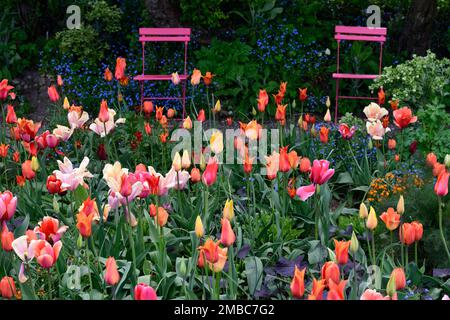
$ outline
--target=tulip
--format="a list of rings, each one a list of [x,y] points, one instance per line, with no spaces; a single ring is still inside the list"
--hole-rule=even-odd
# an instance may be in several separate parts
[[[414,229],[415,239],[416,242],[421,240],[423,236],[423,226],[420,222],[416,221],[413,221],[411,224]]]
[[[291,169],[295,170],[299,165],[300,161],[300,157],[298,156],[296,151],[294,150],[288,153],[288,159]]]
[[[208,266],[210,269],[212,271],[216,273],[221,272],[225,266],[227,259],[228,248],[222,248],[218,247],[218,261],[214,263],[208,262]]]
[[[192,121],[188,115],[184,120],[183,123],[183,128],[188,130],[192,129]]]
[[[188,151],[186,150],[184,150],[183,153],[181,160],[181,165],[183,169],[188,169],[191,165],[190,157]]]
[[[143,110],[145,114],[151,114],[153,112],[154,108],[153,102],[151,101],[144,101],[143,106]]]
[[[279,161],[279,170],[282,172],[288,172],[291,168],[287,152],[287,148],[289,147],[285,146],[287,147],[282,147],[280,148]]]
[[[212,134],[210,140],[210,146],[212,151],[216,154],[218,154],[222,152],[224,147],[223,142],[223,135],[221,131],[217,130],[215,130]]]
[[[48,87],[48,94],[50,101],[55,102],[59,100],[60,98],[60,97],[55,86],[51,85],[53,86]]]
[[[210,186],[215,183],[216,179],[217,179],[218,165],[217,160],[213,157],[211,157],[208,161],[208,163],[204,172],[203,171],[202,180],[205,185]]]
[[[226,218],[222,218],[221,240],[220,238],[220,240],[221,244],[227,247],[232,246],[236,239],[235,235],[231,226],[230,220]]]
[[[12,218],[16,210],[17,204],[17,197],[13,196],[13,195],[10,191],[6,191],[2,193],[0,191],[0,220],[1,222],[8,221]]]
[[[386,97],[385,93],[383,89],[383,87],[380,87],[379,91],[378,92],[378,102],[381,106],[382,105],[385,103],[385,99]]]
[[[17,117],[15,113],[14,107],[12,105],[8,105],[7,108],[6,123],[11,124],[15,124],[17,121]]]
[[[266,174],[268,179],[270,180],[274,180],[277,176],[277,175],[279,168],[279,155],[277,152],[273,151],[272,155],[268,156],[265,156],[266,164]]]
[[[406,277],[403,268],[396,268],[392,271],[391,276],[391,278],[395,279],[395,286],[396,290],[400,290],[406,287]]]
[[[389,102],[392,109],[394,111],[398,109],[399,101],[400,100],[392,100]]]
[[[348,250],[351,243],[351,241],[338,241],[334,238],[335,250],[336,259],[338,263],[339,264],[343,265],[347,264],[348,260]]]
[[[324,121],[326,122],[331,122],[331,115],[330,110],[328,107],[325,115],[324,117]]]
[[[305,173],[310,172],[311,170],[311,163],[308,157],[302,157],[300,161],[300,165],[299,166],[300,172]]]
[[[194,86],[199,84],[200,82],[201,76],[202,78],[201,71],[199,70],[194,68],[193,72],[191,76],[191,84]]]
[[[313,283],[311,291],[311,293],[308,297],[308,300],[322,300],[323,295],[323,291],[325,288],[326,287],[325,280],[321,279],[322,280],[318,280],[314,278],[313,279]]]
[[[326,282],[328,284],[332,281],[336,283],[339,283],[340,279],[340,272],[339,267],[335,262],[329,261],[322,266],[321,272],[321,276]]]
[[[208,262],[213,263],[214,263],[218,262],[219,258],[219,250],[218,252],[219,245],[218,247],[219,242],[215,242],[211,239],[207,239],[204,245],[199,247],[201,257],[203,254],[204,256]]]
[[[167,223],[169,215],[168,214],[167,210],[166,210],[161,206],[157,208],[157,214],[156,218],[157,222],[160,227],[164,227]]]
[[[206,110],[201,109],[198,113],[197,120],[201,122],[204,122],[206,120],[205,111]]]
[[[170,107],[167,111],[167,117],[170,119],[174,117],[175,115],[175,110],[171,108]]]
[[[345,299],[344,295],[345,287],[347,283],[347,280],[343,280],[339,282],[335,282],[332,280],[328,283],[329,289],[329,291],[327,296],[327,300],[343,300]]]
[[[16,183],[19,187],[23,187],[25,185],[26,181],[25,177],[21,176],[16,176]]]
[[[16,289],[15,284],[13,278],[8,276],[5,276],[1,279],[0,284],[0,290],[2,298],[9,299],[16,295]]]
[[[257,100],[258,106],[258,111],[260,112],[264,112],[266,107],[267,106],[269,102],[269,98],[266,90],[264,89],[260,89],[259,91],[259,95]]]
[[[439,164],[441,163],[436,162],[433,167],[433,171],[432,173],[434,177],[439,177],[441,173],[445,172],[446,170],[446,168],[444,164]]]
[[[377,104],[373,102],[366,106],[363,110],[363,111],[367,118],[369,122],[374,122],[378,120],[380,120],[384,117],[389,113],[386,109],[381,107]]]
[[[403,107],[393,112],[395,125],[401,129],[407,128],[406,127],[410,124],[415,123],[417,120],[417,116],[412,116],[412,110],[407,107]]]
[[[180,152],[176,152],[174,157],[173,160],[172,164],[172,168],[176,171],[180,171],[182,167],[181,157],[179,153]]]
[[[329,139],[329,129],[327,127],[323,126],[320,129],[320,141],[325,144],[328,143]]]
[[[98,117],[99,120],[104,123],[108,122],[110,117],[108,110],[107,102],[106,100],[102,100],[100,108],[100,111]]]
[[[44,240],[54,243],[60,240],[65,232],[66,232],[69,226],[63,226],[59,227],[59,220],[48,216],[45,216],[38,224],[33,231],[37,234],[38,233],[42,235]]]
[[[194,167],[194,169],[193,167],[190,174],[191,178],[191,182],[193,183],[196,183],[200,181],[201,180],[201,176],[200,171],[199,169]]]
[[[84,201],[82,206],[80,207],[79,212],[76,216],[77,220],[76,226],[80,233],[84,238],[90,237],[92,233],[92,221],[95,215],[98,215],[98,209],[97,205],[95,201],[89,198]]]
[[[395,139],[389,139],[388,142],[388,146],[389,150],[395,150],[396,146],[396,144],[397,144]]]
[[[13,240],[14,242],[14,234],[10,231],[9,231],[7,226],[5,222],[3,222],[3,226],[1,234],[1,241],[2,249],[5,251],[9,252],[13,250],[12,245]]]
[[[346,124],[340,124],[339,129],[339,131],[343,139],[348,140],[350,140],[353,136],[356,131],[356,129],[353,125],[350,129],[349,126]]]
[[[199,238],[203,237],[204,233],[204,227],[201,219],[200,216],[197,216],[195,223],[195,233],[198,238]]]
[[[313,183],[321,185],[326,183],[334,174],[335,170],[333,169],[329,169],[329,161],[325,160],[314,160],[313,165],[311,170],[310,179]]]
[[[388,208],[387,212],[383,212],[380,216],[380,218],[385,224],[387,229],[391,231],[396,230],[400,223],[400,214],[396,213],[393,208]]]
[[[0,145],[0,157],[5,158],[6,158],[8,153],[9,145],[1,144]]]
[[[416,230],[414,226],[410,223],[403,223],[400,228],[399,237],[401,242],[407,245],[410,245],[415,242],[416,237],[415,232]]]
[[[0,83],[0,100],[5,101],[9,94],[11,97],[11,92],[8,92],[14,88],[14,87],[10,85],[8,85],[8,81],[7,79],[3,79]]]
[[[405,210],[404,205],[404,199],[403,195],[400,195],[400,197],[397,204],[397,210],[398,214],[402,215],[403,214]]]
[[[104,80],[109,82],[112,81],[113,75],[109,68],[106,68],[104,72]]]
[[[299,187],[296,191],[296,195],[303,201],[305,201],[313,195],[314,195],[316,188],[317,187],[313,184],[311,184],[307,186]]]
[[[157,300],[157,295],[155,290],[151,287],[144,283],[140,283],[134,287],[134,299],[137,300]]]
[[[377,140],[383,140],[384,135],[391,130],[388,128],[384,128],[380,120],[377,120],[373,122],[368,121],[366,124],[366,128],[368,133],[371,137],[372,139]]]
[[[174,85],[178,85],[180,82],[180,78],[177,72],[173,73],[171,75],[171,80]]]
[[[309,89],[305,88],[303,89],[299,88],[298,90],[299,94],[299,99],[300,101],[304,101],[307,100],[308,96],[307,95],[307,90]]]
[[[234,211],[233,200],[231,199],[227,199],[225,205],[223,209],[223,217],[231,221],[234,217]]]
[[[286,118],[286,109],[287,105],[283,105],[279,104],[278,103],[275,116],[275,120],[280,122],[283,125]]]
[[[290,286],[291,292],[294,297],[299,298],[303,297],[305,289],[304,286],[304,279],[306,268],[304,268],[300,271],[298,267],[295,264],[294,276],[291,282]]]
[[[354,231],[352,231],[352,236],[350,242],[350,251],[355,255],[359,248],[359,242],[356,235]]]
[[[390,297],[388,296],[383,296],[380,292],[379,294],[376,290],[370,289],[366,289],[362,295],[361,294],[360,300],[390,300]]]
[[[359,213],[359,217],[362,219],[364,219],[368,217],[368,210],[365,204],[363,202],[360,204]]]
[[[35,256],[39,265],[46,269],[50,269],[56,262],[59,256],[60,251],[62,247],[62,241],[57,241],[53,246],[45,240],[31,240],[30,246],[33,250]]]
[[[366,223],[366,227],[370,230],[373,231],[377,226],[377,218],[376,213],[373,207],[370,207],[370,209]]]
[[[448,183],[450,175],[450,173],[445,170],[444,171],[440,173],[436,182],[434,190],[437,195],[437,196],[442,197],[446,196],[448,193]]]
[[[217,113],[221,111],[221,105],[220,100],[217,100],[214,107],[212,111],[214,112],[212,113]]]
[[[106,261],[106,269],[104,277],[106,283],[111,286],[115,286],[119,281],[120,280],[120,276],[118,272],[116,261],[115,261],[114,257],[109,257]]]
[[[115,78],[118,80],[125,78],[126,59],[121,57],[118,57],[116,60],[115,74]]]

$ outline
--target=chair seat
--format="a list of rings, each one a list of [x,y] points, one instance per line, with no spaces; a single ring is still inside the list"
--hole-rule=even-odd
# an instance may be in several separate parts
[[[150,80],[159,81],[168,81],[172,80],[172,75],[138,75],[137,77],[136,75],[133,79],[137,81],[152,81]],[[190,75],[179,75],[180,80],[186,80],[189,76]]]
[[[333,78],[336,79],[375,79],[379,77],[379,75],[363,74],[356,74],[338,73],[333,73]]]

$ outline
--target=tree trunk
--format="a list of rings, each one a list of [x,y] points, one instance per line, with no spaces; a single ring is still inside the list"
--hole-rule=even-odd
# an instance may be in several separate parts
[[[413,0],[407,16],[406,23],[402,34],[400,38],[400,49],[408,51],[411,54],[425,55],[427,50],[430,48],[433,29],[434,20],[437,14],[437,0]]]
[[[179,20],[180,16],[179,9],[169,0],[146,0],[145,3],[148,10],[153,23],[153,27],[180,27],[180,22]]]

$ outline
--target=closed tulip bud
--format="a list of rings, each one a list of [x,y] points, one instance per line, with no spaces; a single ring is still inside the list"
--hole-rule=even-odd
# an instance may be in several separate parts
[[[362,219],[364,219],[368,217],[368,210],[365,204],[362,202],[360,205],[359,213],[359,217]]]
[[[404,207],[404,199],[403,195],[401,195],[398,201],[397,206],[397,213],[401,215],[403,214],[405,210]]]
[[[201,216],[197,216],[195,223],[195,233],[198,238],[199,238],[203,237],[204,233],[204,229],[202,221],[200,217]]]
[[[368,149],[373,149],[373,144],[372,139],[369,139],[368,145]]]
[[[221,244],[227,247],[233,245],[236,239],[235,235],[231,226],[231,224],[229,220],[223,217],[222,221],[221,238],[220,240]]]
[[[183,124],[183,128],[188,130],[192,129],[192,121],[188,115],[187,118],[184,119]]]
[[[339,267],[335,262],[329,261],[322,266],[321,273],[322,279],[326,280],[327,285],[328,284],[332,281],[335,283],[339,283],[340,279],[340,272]]]
[[[191,165],[190,157],[188,151],[184,149],[181,161],[182,168],[184,169],[188,169]]]
[[[157,294],[155,290],[151,287],[144,283],[140,283],[134,287],[134,299],[137,300],[157,300]]]
[[[420,241],[422,239],[423,235],[423,225],[419,222],[417,221],[413,221],[411,224],[413,227],[415,231],[415,241]]]
[[[81,234],[79,234],[76,244],[78,249],[81,249],[83,246],[83,238]]]
[[[200,165],[199,163],[200,168],[202,171],[205,170],[206,166],[206,162],[203,154],[203,152],[200,157]]]
[[[2,298],[9,299],[16,295],[16,289],[15,284],[13,278],[8,276],[5,276],[1,279],[0,284],[0,290]]]
[[[386,292],[390,297],[394,297],[395,296],[397,292],[396,290],[396,286],[395,275],[393,274],[392,273],[387,284],[386,291]]]
[[[233,200],[227,199],[223,210],[223,217],[231,221],[233,219],[234,215],[234,211]]]
[[[329,109],[327,109],[327,111],[324,117],[324,121],[327,122],[331,122],[331,114]]]
[[[354,254],[358,251],[359,247],[359,242],[356,235],[354,231],[353,230],[352,234],[350,246],[350,251]]]
[[[216,100],[218,101],[216,102],[214,107],[213,110],[214,113],[217,113],[221,111],[221,105],[220,100]]]
[[[450,154],[447,154],[444,159],[444,163],[447,168],[450,168]]]
[[[168,213],[164,208],[160,206],[157,210],[157,223],[158,223],[160,227],[164,227],[166,224],[168,220],[169,215],[168,214]]]
[[[39,162],[37,158],[38,157],[33,156],[31,162],[31,169],[35,172],[37,172],[38,171],[40,167]]]
[[[66,111],[67,110],[70,108],[70,104],[68,98],[66,97],[64,98],[63,107]]]
[[[112,257],[108,257],[107,261],[106,259],[106,264],[105,281],[108,285],[112,286],[116,285],[119,281],[120,280],[120,276],[117,269],[117,265],[115,259]]]
[[[99,120],[104,123],[109,121],[110,117],[108,109],[107,102],[106,100],[102,100],[100,108],[100,111],[98,117]]]
[[[182,162],[181,157],[179,153],[180,152],[177,152],[174,157],[173,161],[172,166],[175,171],[180,171],[182,167]]]
[[[376,213],[373,207],[370,207],[370,211],[366,222],[366,226],[368,229],[373,231],[377,226],[377,218]]]
[[[312,126],[310,131],[312,136],[314,136],[315,137],[317,133],[317,132],[314,126]]]
[[[403,268],[396,268],[392,271],[390,280],[393,279],[395,280],[393,280],[395,283],[395,289],[397,290],[401,290],[406,287],[406,277]]]
[[[190,175],[191,177],[191,181],[192,183],[196,183],[200,181],[201,180],[201,176],[200,171],[198,168],[193,168],[191,171]]]
[[[303,129],[303,121],[302,116],[300,116],[298,121],[298,125],[300,129]]]
[[[255,116],[257,115],[257,111],[253,106],[252,111],[252,115]]]

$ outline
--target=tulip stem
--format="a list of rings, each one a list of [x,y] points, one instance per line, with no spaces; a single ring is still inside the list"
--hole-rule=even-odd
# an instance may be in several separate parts
[[[48,271],[47,277],[48,283],[48,296],[49,300],[52,300],[52,292],[51,275],[50,268],[46,271]]]
[[[366,231],[367,245],[369,253],[369,256],[372,261],[372,265],[374,265],[373,257],[371,252],[371,248],[369,236],[369,230],[367,229]]]
[[[418,243],[416,240],[415,245],[415,250],[414,248],[415,254],[415,263],[418,267]]]
[[[375,245],[375,241],[374,239],[375,235],[373,230],[372,233],[372,246],[373,262],[374,266],[376,264],[376,260]]]
[[[85,250],[86,258],[88,266],[88,276],[89,280],[90,290],[92,293],[93,287],[91,274],[90,265],[89,248],[88,244],[88,240],[86,237],[85,242],[85,246],[86,246]]]
[[[446,254],[449,261],[450,263],[450,254],[445,237],[443,229],[442,208],[442,200],[440,196],[438,196],[438,206],[439,222],[439,226],[441,239],[443,243]]]

